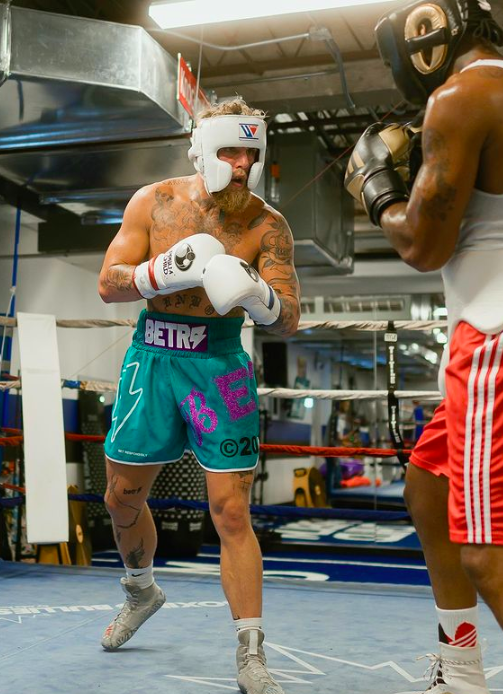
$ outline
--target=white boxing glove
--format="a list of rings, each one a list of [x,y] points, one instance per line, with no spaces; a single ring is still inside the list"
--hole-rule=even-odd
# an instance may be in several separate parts
[[[281,309],[281,303],[275,291],[263,280],[255,269],[242,259],[227,255],[217,255],[210,260],[204,269],[203,276],[203,286],[212,305],[220,315],[226,315],[233,307],[240,306],[246,310],[254,322],[260,325],[271,325],[278,319]]]
[[[137,266],[134,271],[133,280],[138,291],[144,298],[149,299],[157,295],[164,295],[202,285],[202,273],[205,266],[210,259],[219,254],[225,254],[225,249],[222,243],[212,236],[205,233],[198,233],[190,236],[173,245],[167,252],[160,254]]]

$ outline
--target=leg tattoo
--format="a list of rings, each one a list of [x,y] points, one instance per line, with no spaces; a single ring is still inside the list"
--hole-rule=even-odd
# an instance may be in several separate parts
[[[113,496],[120,506],[127,508],[134,511],[134,517],[132,522],[127,525],[123,525],[117,524],[117,528],[129,529],[135,525],[143,508],[143,505],[139,508],[124,502],[118,495],[115,490],[117,485],[118,479],[118,475],[112,475],[107,488],[107,492],[105,498],[106,503]],[[125,494],[138,493],[141,489],[141,487],[134,491],[124,490]]]
[[[141,538],[140,543],[137,547],[132,549],[131,551],[127,553],[125,562],[127,567],[137,569],[142,567],[140,565],[145,554],[143,538],[142,540]]]

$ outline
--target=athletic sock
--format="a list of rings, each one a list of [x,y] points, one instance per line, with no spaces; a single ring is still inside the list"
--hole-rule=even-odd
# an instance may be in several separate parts
[[[234,624],[238,633],[243,630],[254,629],[262,631],[262,617],[258,618],[254,618],[240,619],[234,620]]]
[[[153,570],[153,562],[148,567],[140,568],[133,568],[125,566],[128,583],[135,585],[143,589],[150,587],[154,583]]]
[[[464,648],[475,647],[478,642],[478,606],[472,608],[457,610],[446,610],[436,607],[439,623],[439,640],[443,643],[453,646]]]

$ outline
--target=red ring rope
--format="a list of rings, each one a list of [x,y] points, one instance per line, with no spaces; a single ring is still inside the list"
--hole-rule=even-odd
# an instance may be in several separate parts
[[[393,449],[389,449],[356,447],[352,448],[348,447],[321,447],[275,444],[260,444],[260,451],[273,455],[306,456],[331,457],[335,458],[340,457],[352,457],[356,456],[379,457],[385,458],[397,456],[397,451]],[[17,429],[4,428],[3,431],[15,434],[17,435],[0,438],[0,446],[14,446],[21,445],[23,438],[21,430]],[[105,441],[105,436],[101,435],[89,435],[74,433],[65,433],[66,439],[74,441],[99,443]],[[411,450],[403,450],[405,454],[410,455]]]

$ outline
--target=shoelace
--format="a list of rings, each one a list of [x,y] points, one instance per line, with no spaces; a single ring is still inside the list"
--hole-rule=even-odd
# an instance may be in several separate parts
[[[124,604],[119,613],[113,622],[121,624],[123,618],[129,616],[130,612],[137,608],[139,604],[139,594],[131,593],[124,589],[124,591],[126,594],[126,599]]]
[[[429,682],[429,690],[438,684],[445,684],[442,675],[442,660],[439,654],[428,653],[417,658],[418,661],[428,658],[430,659],[430,663],[423,675],[423,678]]]

